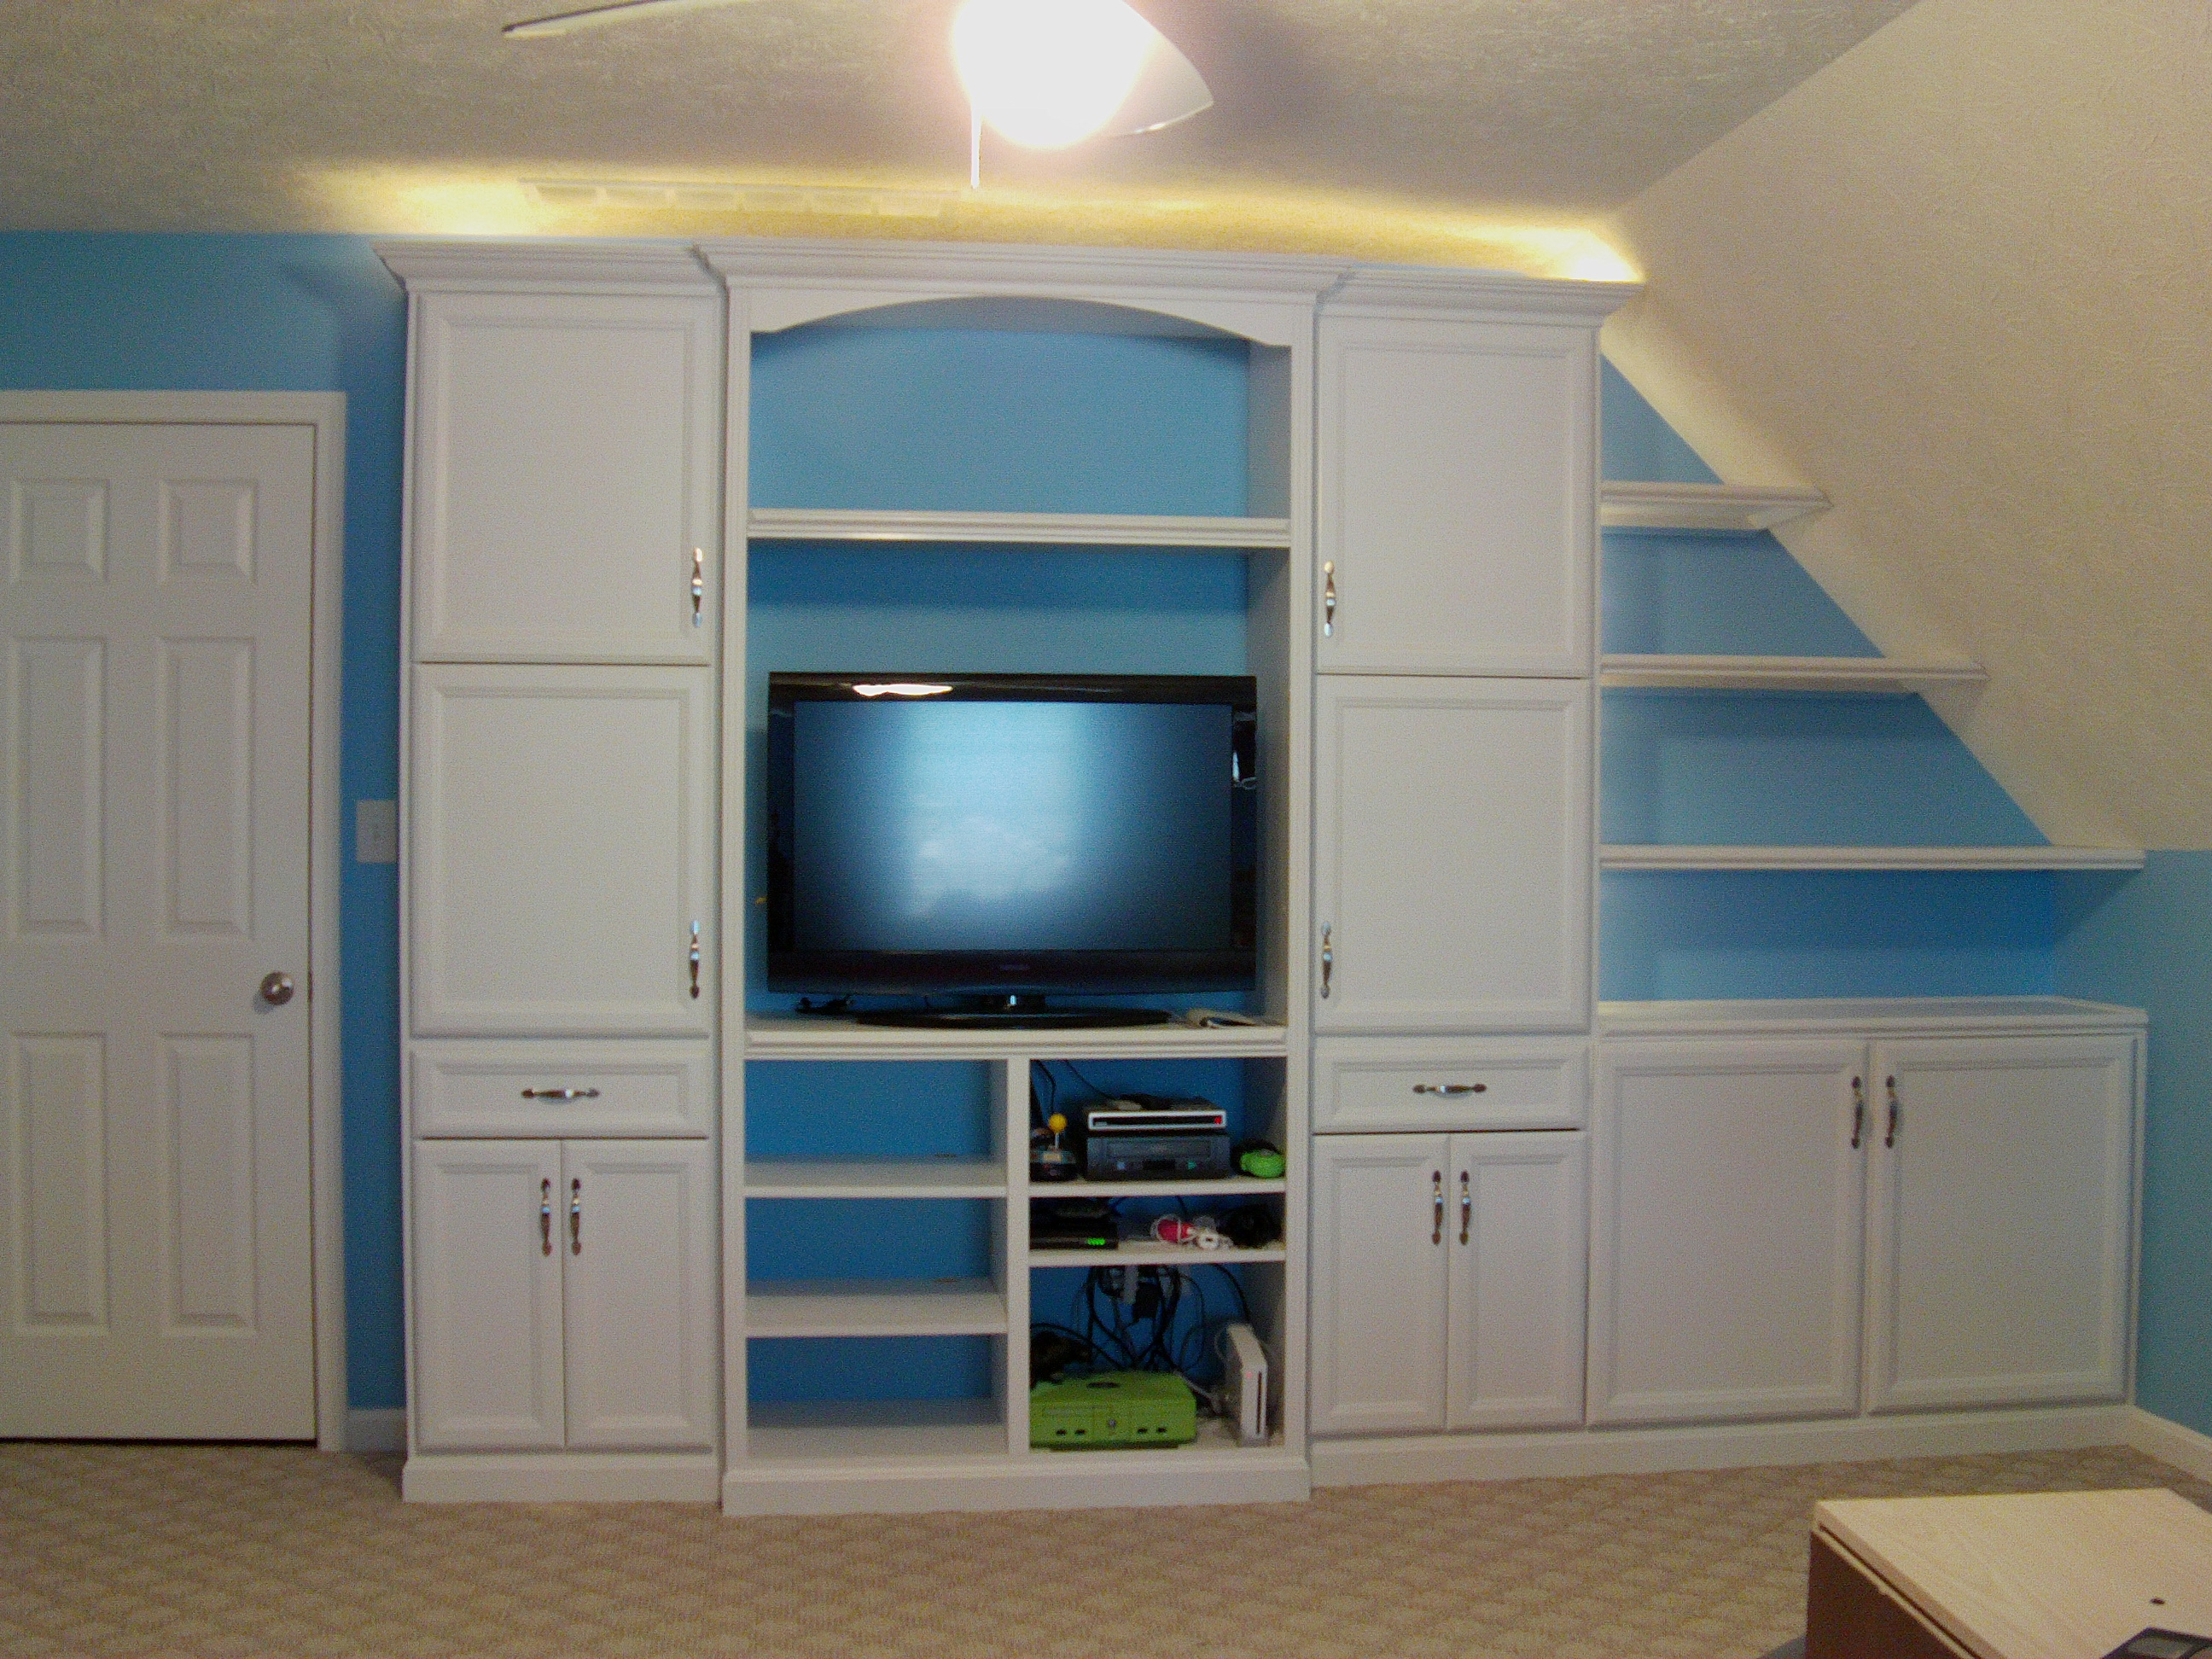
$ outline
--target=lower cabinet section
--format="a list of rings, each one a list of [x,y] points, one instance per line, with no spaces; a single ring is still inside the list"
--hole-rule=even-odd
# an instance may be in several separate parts
[[[712,1143],[669,1140],[419,1141],[414,1149],[414,1440],[418,1451],[708,1449],[715,1444],[719,1361]]]
[[[1312,1419],[1316,1434],[1407,1432],[1449,1428],[1541,1427],[1582,1420],[1586,1146],[1580,1132],[1322,1136],[1315,1145]]]

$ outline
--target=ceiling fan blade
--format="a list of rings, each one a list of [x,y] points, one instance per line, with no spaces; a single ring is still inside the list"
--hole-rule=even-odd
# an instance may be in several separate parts
[[[637,17],[719,8],[744,2],[741,0],[617,0],[614,3],[520,21],[503,27],[501,33],[507,38],[520,40],[553,38],[583,30],[619,24]]]

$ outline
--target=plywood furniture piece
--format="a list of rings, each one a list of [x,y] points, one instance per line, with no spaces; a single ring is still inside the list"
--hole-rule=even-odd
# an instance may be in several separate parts
[[[1806,1659],[1920,1659],[1921,1656],[1971,1656],[1972,1659],[2100,1659],[2148,1627],[2212,1636],[2212,1516],[2168,1490],[1824,1501],[1814,1509]]]

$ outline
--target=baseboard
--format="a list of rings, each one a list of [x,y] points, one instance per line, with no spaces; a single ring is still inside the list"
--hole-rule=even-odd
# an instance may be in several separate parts
[[[580,1502],[648,1501],[712,1504],[718,1495],[719,1459],[713,1453],[555,1453],[419,1455],[408,1459],[402,1471],[402,1496],[408,1502]]]
[[[2128,1410],[2128,1444],[2139,1452],[2172,1466],[2202,1480],[2212,1481],[2212,1437],[2132,1406]]]
[[[2099,1445],[2132,1444],[2132,1407],[2116,1405],[2062,1408],[2030,1408],[1802,1422],[1318,1440],[1310,1447],[1314,1483],[1319,1486],[1614,1474],[1887,1458],[2077,1449]]]
[[[404,1451],[406,1446],[407,1420],[404,1408],[350,1409],[346,1415],[344,1449],[350,1453],[386,1453]]]
[[[1302,1501],[1310,1496],[1312,1482],[1306,1461],[1293,1452],[1212,1452],[1194,1449],[1178,1453],[1091,1451],[875,1464],[738,1462],[722,1480],[723,1511],[732,1515],[809,1515],[1149,1506]]]

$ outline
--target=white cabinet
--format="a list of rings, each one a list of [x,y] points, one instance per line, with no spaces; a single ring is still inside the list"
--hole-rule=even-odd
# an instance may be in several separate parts
[[[721,468],[721,307],[713,286],[694,265],[691,293],[429,292],[413,313],[410,563],[416,660],[709,662],[715,650]]]
[[[1594,1118],[1589,1416],[1594,1424],[1847,1414],[1857,1407],[1863,1127],[1863,1044],[1847,1041],[1728,1041],[1620,1044],[1601,1052]]]
[[[1589,1006],[1592,842],[1589,687],[1574,681],[1323,676],[1316,691],[1315,1030],[1324,1033],[1583,1029]]]
[[[1586,1146],[1580,1133],[1331,1136],[1316,1143],[1313,1422],[1322,1435],[1561,1425],[1582,1420]]]
[[[1586,1123],[1590,1044],[1582,1038],[1328,1037],[1316,1042],[1312,1111],[1317,1133],[1580,1128]]]
[[[1844,1033],[1608,1043],[1599,1065],[1594,1154],[1589,1417],[1593,1424],[1705,1421],[2118,1399],[2127,1388],[2137,1040],[2128,1034],[2021,1034],[1869,1041]]]
[[[1900,1041],[1876,1044],[1868,1075],[1881,1085],[1881,1132],[1872,1139],[1869,1220],[1869,1405],[1880,1413],[1993,1403],[2121,1398],[2125,1392],[2132,1207],[2135,1045],[2126,1036],[2087,1036]]]
[[[1590,326],[1346,313],[1325,311],[1318,334],[1318,548],[1324,627],[1316,646],[1316,666],[1328,672],[1586,676],[1591,672],[1595,522],[1595,345]]]
[[[717,1353],[711,1158],[703,1141],[420,1141],[413,1166],[415,1332],[411,1406],[416,1443],[423,1450],[710,1448],[714,1443]]]
[[[416,669],[411,726],[410,965],[415,1036],[710,1036],[715,1026],[714,684],[708,671],[662,668],[434,665]]]

